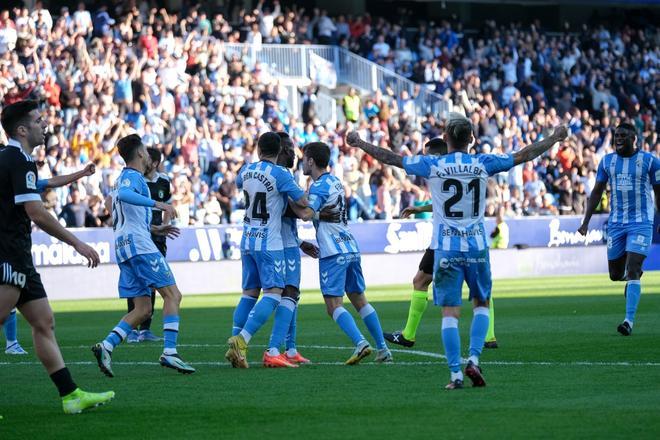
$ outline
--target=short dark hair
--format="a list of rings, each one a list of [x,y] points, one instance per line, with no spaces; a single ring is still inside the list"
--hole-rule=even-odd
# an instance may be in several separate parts
[[[119,139],[117,144],[120,155],[125,162],[127,164],[134,159],[138,149],[142,146],[142,141],[140,136],[136,134],[132,134]]]
[[[14,136],[18,127],[26,122],[25,120],[30,112],[39,108],[39,103],[34,100],[24,100],[8,105],[2,110],[2,114],[0,118],[3,129],[10,137]]]
[[[425,145],[426,154],[437,155],[444,155],[448,153],[448,147],[445,141],[441,138],[437,137],[432,139],[428,141]]]
[[[619,129],[623,129],[628,130],[632,132],[636,135],[637,134],[637,130],[635,126],[632,124],[628,122],[622,122],[616,127],[617,131]]]
[[[273,132],[268,132],[261,135],[258,139],[258,147],[261,153],[262,154],[268,156],[276,156],[279,154],[281,147],[281,138],[277,133]]]
[[[446,128],[446,132],[450,139],[452,144],[457,148],[461,148],[465,147],[469,144],[472,133],[472,125],[470,121],[466,119],[455,119],[448,122]]]
[[[158,161],[158,163],[160,163],[162,159],[162,152],[156,148],[152,147],[148,147],[147,149],[147,153],[149,154],[151,160],[154,161]]]
[[[325,143],[321,142],[313,142],[308,144],[304,148],[304,153],[307,157],[312,159],[316,165],[321,168],[325,168],[328,166],[330,159],[330,149]]]

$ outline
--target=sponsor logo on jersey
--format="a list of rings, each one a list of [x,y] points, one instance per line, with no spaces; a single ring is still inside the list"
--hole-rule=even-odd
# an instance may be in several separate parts
[[[37,181],[35,173],[31,171],[30,171],[26,173],[26,187],[27,189],[36,190],[36,185]]]
[[[124,187],[130,187],[131,184],[130,179],[126,178],[121,182],[121,186]]]
[[[633,189],[633,176],[628,173],[616,174],[616,189],[620,191],[629,191]]]

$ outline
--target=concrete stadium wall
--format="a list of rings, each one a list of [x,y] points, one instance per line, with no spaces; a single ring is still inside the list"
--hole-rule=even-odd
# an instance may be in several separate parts
[[[511,249],[491,251],[491,264],[494,279],[541,276],[607,273],[606,250],[604,246],[590,246],[588,247]],[[39,269],[50,299],[72,299],[117,298],[118,267],[113,264],[106,264],[92,270],[80,266],[44,267]],[[203,294],[239,292],[241,287],[241,261],[224,260],[219,262],[188,262],[170,263],[178,284],[184,294]],[[423,253],[401,253],[399,254],[378,254],[362,255],[362,265],[367,287],[397,284],[410,284],[415,273]],[[317,261],[307,257],[302,259],[302,289],[318,289],[319,283],[318,266]]]

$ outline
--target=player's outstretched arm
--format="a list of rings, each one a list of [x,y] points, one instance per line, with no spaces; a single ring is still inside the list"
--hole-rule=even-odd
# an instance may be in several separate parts
[[[24,207],[27,214],[33,222],[45,232],[50,235],[74,247],[77,252],[87,259],[88,267],[95,267],[100,263],[100,258],[98,254],[92,247],[81,241],[59,223],[44,207],[42,201],[29,201],[24,203]]]
[[[403,157],[389,150],[375,146],[361,139],[359,135],[355,130],[347,134],[346,139],[347,142],[350,146],[360,148],[380,162],[384,164],[395,166],[399,168],[403,168]]]
[[[96,171],[95,164],[93,163],[88,163],[83,170],[67,175],[55,176],[51,178],[46,180],[45,188],[54,188],[64,186],[72,183],[84,177],[93,175]]]
[[[561,125],[556,127],[552,134],[541,141],[526,146],[513,154],[514,166],[533,160],[551,148],[555,143],[563,141],[568,135],[568,130],[566,126]]]
[[[579,233],[584,236],[588,233],[588,227],[590,220],[592,216],[599,204],[602,198],[602,195],[606,188],[607,182],[605,181],[597,181],[595,184],[590,196],[588,200],[584,218],[582,223],[578,230]]]
[[[428,205],[416,206],[411,206],[406,208],[401,212],[400,217],[402,219],[407,218],[412,215],[425,212],[432,212],[433,208],[432,204],[426,204]]]

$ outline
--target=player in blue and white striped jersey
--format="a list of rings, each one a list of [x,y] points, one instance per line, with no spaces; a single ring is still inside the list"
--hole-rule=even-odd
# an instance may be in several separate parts
[[[475,386],[485,386],[485,381],[478,364],[489,325],[489,303],[492,287],[488,247],[483,224],[487,179],[491,176],[537,157],[567,136],[567,128],[559,126],[552,135],[515,153],[506,155],[494,155],[490,154],[474,155],[468,154],[468,148],[473,139],[470,120],[459,114],[454,114],[448,121],[444,136],[448,146],[448,154],[443,156],[415,156],[403,158],[389,150],[377,147],[361,140],[357,132],[348,133],[347,141],[351,146],[360,148],[382,163],[403,168],[408,173],[428,178],[433,202],[433,234],[431,248],[435,249],[434,264],[434,303],[443,307],[442,336],[451,376],[447,389],[463,388],[463,374],[461,370],[461,352],[458,320],[460,313],[462,285],[464,281],[469,285],[469,297],[474,306],[474,316],[471,327],[469,357],[465,371]]]
[[[597,207],[609,181],[611,206],[607,232],[607,253],[610,278],[614,281],[625,281],[626,310],[625,319],[617,328],[618,332],[627,337],[632,333],[633,324],[641,293],[641,280],[643,262],[648,254],[652,239],[655,209],[653,200],[660,211],[660,160],[650,153],[635,148],[636,132],[634,125],[623,123],[616,128],[614,136],[615,152],[605,155],[599,164],[595,185],[590,196],[583,223],[579,229],[580,234],[586,235],[590,218]]]
[[[280,303],[285,285],[286,266],[282,233],[282,219],[289,197],[295,202],[306,204],[304,192],[295,182],[290,172],[276,163],[281,149],[281,139],[275,132],[267,132],[258,138],[258,149],[259,161],[243,167],[238,174],[236,182],[239,189],[243,189],[245,201],[245,213],[241,247],[243,296],[235,310],[233,335],[227,340],[229,348],[224,357],[236,368],[248,368],[246,356],[248,345],[252,337],[265,323]],[[263,289],[262,297],[251,310],[248,308],[259,295]],[[249,316],[246,321],[243,316],[246,312]],[[245,323],[240,329],[240,321]]]
[[[134,134],[120,139],[117,144],[119,152],[126,165],[119,177],[112,195],[112,216],[115,241],[116,258],[120,269],[119,288],[119,298],[134,298],[134,309],[125,315],[102,342],[96,344],[92,349],[100,369],[104,374],[110,377],[114,376],[111,366],[111,358],[114,348],[124,340],[130,332],[152,314],[151,292],[155,288],[164,299],[163,312],[164,350],[159,360],[161,365],[185,374],[192,374],[196,370],[181,359],[177,351],[177,341],[179,329],[179,308],[182,297],[170,268],[151,238],[152,231],[159,234],[168,235],[177,228],[169,225],[151,226],[152,209],[156,208],[164,211],[172,218],[176,217],[176,212],[170,204],[153,200],[143,175],[150,165],[151,160],[146,147],[138,135]]]
[[[359,330],[352,316],[343,306],[343,297],[345,293],[362,318],[370,333],[377,343],[378,352],[375,361],[380,362],[392,362],[392,355],[386,344],[376,310],[368,302],[364,293],[365,285],[361,267],[361,259],[357,242],[348,228],[344,187],[339,179],[327,172],[330,158],[330,148],[322,142],[314,142],[304,146],[303,169],[304,174],[311,176],[314,181],[309,190],[309,207],[298,212],[299,217],[306,220],[315,219],[316,237],[320,252],[319,269],[321,291],[324,297],[328,313],[353,342],[356,348],[351,357],[346,362],[347,366],[356,364],[371,353],[371,347]],[[320,210],[336,211],[340,216],[341,221],[337,223],[330,222],[319,219]]]

